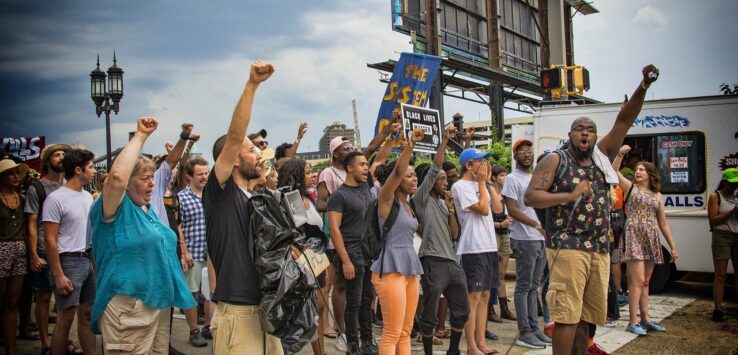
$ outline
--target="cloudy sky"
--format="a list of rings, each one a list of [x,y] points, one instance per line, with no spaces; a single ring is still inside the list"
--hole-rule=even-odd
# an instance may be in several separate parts
[[[161,153],[164,141],[177,139],[180,122],[191,122],[203,137],[199,147],[209,159],[213,139],[226,132],[235,103],[247,78],[250,63],[257,58],[273,62],[277,73],[258,90],[250,131],[266,127],[271,146],[294,139],[299,121],[308,121],[310,126],[300,151],[315,150],[323,128],[335,120],[353,126],[351,100],[357,99],[363,142],[369,141],[385,85],[378,81],[379,74],[365,64],[398,58],[400,52],[412,50],[408,37],[390,30],[390,0],[270,1],[78,1],[0,1],[0,136],[45,135],[47,142],[82,143],[100,155],[105,151],[104,118],[97,118],[89,94],[89,72],[94,68],[96,55],[100,53],[103,70],[112,64],[113,49],[118,52],[118,64],[124,69],[125,92],[119,115],[112,118],[112,148],[124,145],[138,115],[154,115],[160,122],[159,128],[143,149],[150,153]],[[605,102],[619,101],[638,84],[641,66],[651,62],[661,68],[662,76],[648,94],[654,99],[719,94],[720,83],[738,83],[738,32],[735,27],[738,1],[712,0],[702,3],[686,0],[594,1],[600,14],[574,16],[575,61],[590,69],[592,89],[586,95]],[[488,117],[487,107],[447,98],[445,102],[447,117],[458,111],[471,118]],[[521,114],[508,111],[508,117]]]

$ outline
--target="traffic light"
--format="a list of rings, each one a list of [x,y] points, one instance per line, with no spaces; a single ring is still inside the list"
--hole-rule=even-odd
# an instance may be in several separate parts
[[[588,91],[590,87],[589,77],[589,73],[587,69],[582,66],[574,66],[572,67],[567,67],[568,89],[568,94],[577,94],[582,95],[584,91]]]
[[[540,78],[541,82],[541,86],[544,90],[551,91],[551,95],[556,98],[560,97],[562,94],[566,94],[567,90],[566,82],[567,82],[566,70],[565,67],[559,67],[553,66],[552,68],[543,70],[541,72]]]

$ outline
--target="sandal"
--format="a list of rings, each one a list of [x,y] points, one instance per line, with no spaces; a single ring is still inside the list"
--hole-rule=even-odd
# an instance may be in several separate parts
[[[434,336],[440,339],[445,339],[450,338],[451,332],[453,331],[449,328],[447,328],[443,330],[437,330],[434,332]]]
[[[444,344],[443,340],[439,339],[438,337],[434,336],[432,340],[433,345],[442,345]]]
[[[323,336],[327,338],[334,339],[336,339],[338,337],[338,333],[334,330],[333,332],[327,333],[324,332]]]
[[[66,354],[69,355],[82,355],[84,354],[82,349],[75,346],[73,342],[71,341],[68,342],[67,350]]]

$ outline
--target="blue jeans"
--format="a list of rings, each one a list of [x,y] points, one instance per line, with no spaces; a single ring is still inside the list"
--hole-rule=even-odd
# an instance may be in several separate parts
[[[514,294],[514,300],[519,333],[524,333],[532,331],[538,328],[538,314],[537,305],[538,289],[540,285],[543,272],[546,261],[545,250],[543,241],[530,241],[511,239],[512,248],[514,252],[516,265],[516,286]]]
[[[548,291],[549,287],[549,278],[550,272],[549,267],[547,262],[545,262],[545,265],[541,284],[542,282],[541,303],[544,323],[548,323],[552,322],[549,308],[546,299],[546,295]]]

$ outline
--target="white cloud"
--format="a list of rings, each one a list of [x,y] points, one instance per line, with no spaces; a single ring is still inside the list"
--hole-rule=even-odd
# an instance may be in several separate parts
[[[669,21],[665,15],[662,11],[652,6],[646,6],[639,9],[633,22],[640,24],[651,26],[659,28],[664,28],[669,25]]]
[[[182,64],[166,69],[169,80],[162,89],[147,96],[148,107],[160,122],[159,128],[166,127],[166,133],[158,132],[152,138],[153,147],[158,150],[164,141],[175,139],[180,122],[191,121],[203,138],[199,146],[207,158],[214,140],[227,131],[233,109],[248,76],[249,64],[256,59],[263,59],[273,63],[276,70],[274,76],[260,87],[256,96],[249,132],[264,127],[269,133],[267,139],[273,148],[283,142],[293,142],[299,121],[309,121],[309,129],[299,151],[315,150],[324,127],[336,120],[353,127],[351,100],[357,99],[363,143],[367,143],[372,134],[381,98],[386,86],[378,81],[378,73],[366,67],[366,62],[376,62],[399,57],[395,50],[409,50],[407,38],[391,31],[387,8],[376,11],[348,9],[326,12],[308,12],[302,16],[301,22],[304,27],[302,34],[292,42],[300,45],[274,47],[272,42],[282,40],[269,38],[248,39],[235,47],[231,55],[204,62]],[[274,48],[272,52],[264,51],[265,45]]]

